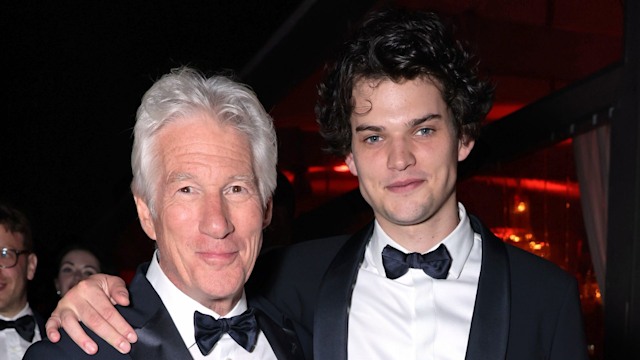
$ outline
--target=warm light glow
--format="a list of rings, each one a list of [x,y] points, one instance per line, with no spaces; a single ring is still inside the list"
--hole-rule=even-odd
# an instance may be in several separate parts
[[[295,175],[292,171],[286,170],[281,170],[281,171],[285,176],[288,180],[289,182],[293,184],[295,180]]]
[[[543,248],[544,244],[545,243],[536,243],[535,241],[531,241],[529,244],[530,248],[533,250],[541,250]]]
[[[550,244],[544,241],[540,242],[536,241],[533,233],[529,232],[522,228],[502,227],[495,227],[490,229],[496,236],[522,249],[544,258],[549,258],[550,254]]]
[[[326,166],[310,166],[307,168],[307,172],[311,174],[313,173],[317,173],[326,172],[330,170],[331,170],[335,172],[342,173],[349,172],[349,167],[345,164],[340,164],[342,165],[337,165],[332,167]]]
[[[327,171],[327,167],[323,166],[309,166],[307,169],[307,173],[318,173]]]
[[[337,165],[333,167],[333,171],[341,173],[349,172],[350,171],[347,165],[345,164],[341,164],[343,165]]]
[[[491,122],[492,121],[500,119],[518,110],[527,104],[521,103],[497,103],[493,105],[491,111],[487,115],[487,121]]]
[[[524,201],[520,201],[516,206],[516,212],[522,213],[526,211],[527,209],[526,203]]]
[[[473,181],[483,182],[492,185],[502,186],[533,191],[539,191],[562,196],[579,199],[580,195],[579,186],[577,182],[559,182],[537,179],[516,178],[492,176],[475,176],[470,179]]]

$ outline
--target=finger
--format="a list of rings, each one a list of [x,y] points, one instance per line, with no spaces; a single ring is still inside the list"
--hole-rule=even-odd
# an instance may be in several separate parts
[[[110,303],[106,301],[109,305],[108,309],[98,311],[94,308],[89,308],[83,309],[81,319],[85,326],[92,330],[94,333],[102,338],[109,344],[125,355],[131,350],[130,338],[132,343],[137,341],[137,336],[130,326]],[[75,333],[70,335],[78,345],[83,346],[79,341],[86,341],[83,334],[77,334],[78,338],[74,338]],[[63,325],[66,331],[66,325],[63,317]],[[96,309],[100,306],[96,304]]]
[[[55,329],[58,325],[62,326],[74,342],[90,355],[97,351],[97,345],[86,333],[79,321],[123,354],[129,352],[131,348],[130,342],[137,342],[137,336],[132,328],[122,317],[115,308],[113,303],[119,303],[124,305],[129,304],[127,287],[122,280],[118,278],[102,274],[93,276],[77,284],[61,299],[52,315],[52,332],[55,333]],[[112,294],[108,295],[112,289]]]
[[[125,282],[119,277],[110,276],[104,279],[105,281],[104,285],[106,293],[110,296],[110,300],[112,304],[117,305],[127,306],[130,304],[129,295]]]
[[[61,323],[60,319],[56,314],[55,317],[52,313],[52,315],[47,321],[45,325],[46,333],[48,338],[51,342],[56,343],[60,340],[60,334],[58,329],[61,327]]]
[[[75,314],[68,310],[64,310],[58,313],[61,321],[61,324],[67,333],[76,344],[88,354],[92,355],[96,353],[98,349],[97,344],[87,335],[75,316]]]

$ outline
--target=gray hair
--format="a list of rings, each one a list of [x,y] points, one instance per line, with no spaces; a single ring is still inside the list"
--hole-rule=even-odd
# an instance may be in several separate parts
[[[246,135],[249,140],[253,157],[253,167],[260,193],[262,205],[266,206],[276,187],[277,141],[272,119],[267,113],[253,91],[247,86],[224,76],[205,77],[200,71],[186,67],[174,69],[156,81],[144,95],[137,112],[131,161],[133,176],[131,187],[133,193],[146,201],[152,214],[155,215],[154,196],[158,180],[154,163],[157,149],[153,149],[158,131],[166,124],[177,121],[194,114],[202,113],[207,114],[225,124],[230,125],[240,132]]]

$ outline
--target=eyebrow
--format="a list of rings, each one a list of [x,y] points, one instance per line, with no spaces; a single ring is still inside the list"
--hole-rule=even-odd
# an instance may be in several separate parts
[[[99,271],[95,266],[91,265],[86,265],[81,268],[83,269],[87,268],[91,268],[93,269],[97,272],[99,272]],[[73,262],[69,261],[65,261],[60,265],[64,265],[68,264],[73,266],[77,265]]]
[[[429,114],[421,118],[416,119],[409,121],[408,125],[409,127],[413,127],[429,121],[442,119],[442,115],[438,114]]]
[[[194,179],[195,177],[193,174],[184,172],[178,172],[172,173],[167,177],[169,183],[181,182],[179,181]],[[247,174],[249,175],[241,174],[233,175],[230,179],[234,181],[240,181],[250,183],[254,183],[256,178],[255,174]]]
[[[434,120],[442,119],[442,114],[429,114],[425,116],[415,119],[410,120],[407,124],[408,128],[414,127],[423,123]],[[384,130],[384,127],[380,126],[370,125],[360,125],[355,128],[355,132],[369,131],[378,132]]]
[[[192,174],[184,172],[175,172],[170,174],[169,174],[168,178],[167,176],[168,183],[172,183],[195,178]]]

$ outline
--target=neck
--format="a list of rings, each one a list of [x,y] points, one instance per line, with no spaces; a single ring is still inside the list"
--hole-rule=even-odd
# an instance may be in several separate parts
[[[7,318],[11,318],[15,316],[23,310],[26,306],[27,305],[26,296],[25,297],[25,298],[17,303],[0,309],[0,316]]]
[[[457,202],[453,202],[455,206],[446,206],[440,209],[437,213],[425,220],[417,224],[406,225],[400,224],[395,224],[380,218],[376,218],[387,235],[410,252],[414,252],[423,253],[433,248],[454,231],[460,221],[458,210]]]

